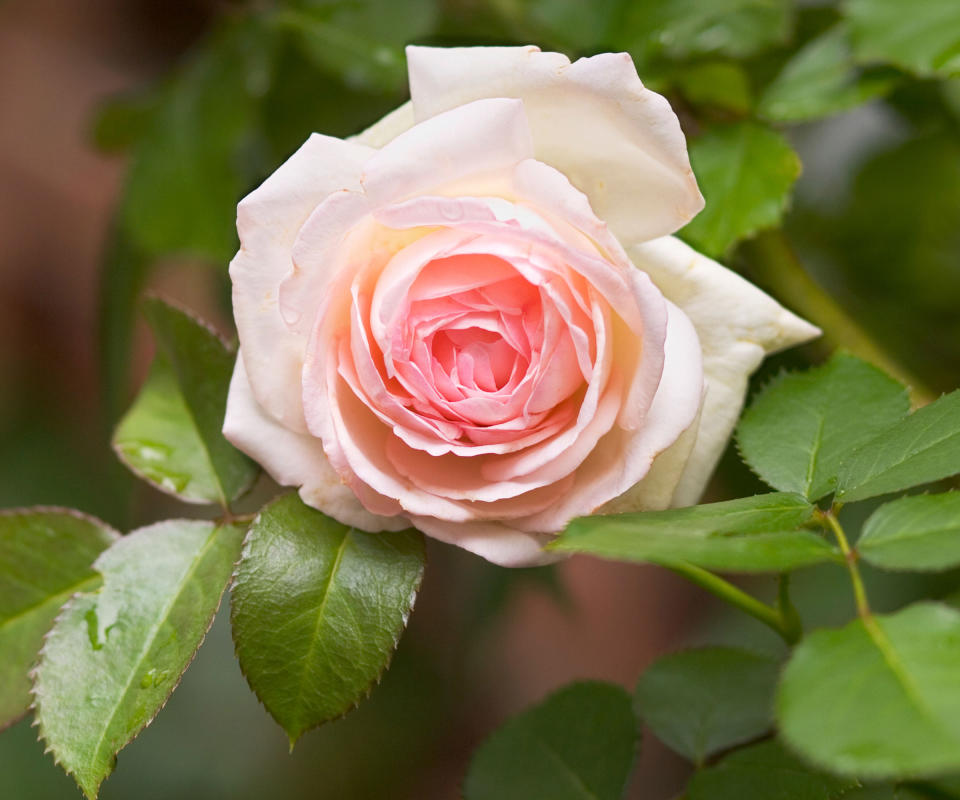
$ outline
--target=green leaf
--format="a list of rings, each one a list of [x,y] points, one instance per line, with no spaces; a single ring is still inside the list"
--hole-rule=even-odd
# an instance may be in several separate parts
[[[305,55],[325,70],[341,77],[347,85],[357,88],[387,91],[397,91],[405,88],[407,80],[404,46],[432,32],[437,18],[437,0],[408,0],[400,4],[392,0],[336,0],[321,3],[299,2],[300,10],[286,10],[276,16],[276,22],[296,34]]]
[[[149,298],[143,306],[157,341],[157,355],[147,380],[134,404],[121,421],[113,437],[113,445],[121,460],[134,472],[160,489],[188,502],[228,504],[251,486],[259,471],[257,465],[227,442],[221,431],[235,355],[211,328],[186,313],[155,298]]]
[[[228,25],[211,36],[159,91],[150,121],[134,149],[120,212],[123,226],[135,247],[151,257],[184,252],[224,264],[236,251],[235,208],[244,190],[259,172],[259,164],[250,156],[257,136],[257,104],[269,85],[272,38],[256,16],[242,22]]]
[[[345,714],[368,694],[387,666],[406,624],[423,574],[425,559],[423,537],[415,531],[367,533],[350,528],[303,504],[296,494],[288,494],[264,508],[250,529],[232,591],[232,623],[237,655],[251,688],[294,743],[306,730]]]
[[[943,494],[906,497],[887,503],[876,510],[865,523],[857,548],[864,559],[879,568],[913,570],[943,570],[960,565],[960,492],[949,492]]]
[[[708,61],[682,67],[674,77],[674,82],[680,91],[689,102],[696,105],[720,108],[740,114],[746,114],[751,109],[753,101],[749,78],[743,68],[735,63],[727,61]]]
[[[637,685],[635,701],[638,714],[662,742],[699,766],[710,756],[729,747],[747,742],[770,729],[773,722],[773,696],[779,674],[779,662],[772,657],[734,648],[714,647],[671,654],[657,660],[643,673]]]
[[[833,491],[841,465],[854,449],[905,417],[909,411],[909,398],[905,387],[872,365],[850,355],[838,354],[823,366],[801,373],[784,375],[771,382],[754,400],[741,420],[737,435],[741,455],[758,476],[775,489],[800,493],[813,502]]]
[[[74,777],[87,798],[95,798],[102,782],[115,767],[116,753],[136,736],[161,709],[194,656],[211,623],[241,548],[242,528],[201,521],[172,520],[140,529],[119,540],[99,557],[93,567],[104,577],[100,591],[78,594],[66,604],[46,639],[35,674],[34,693],[40,734],[59,764]]]
[[[761,116],[777,122],[799,122],[813,120],[848,110],[889,92],[899,80],[897,74],[887,70],[877,70],[862,74],[854,62],[845,25],[839,24],[809,42],[794,54],[763,94],[758,109]]]
[[[67,509],[36,508],[0,511],[0,729],[10,725],[25,713],[30,703],[30,671],[43,640],[61,606],[75,592],[91,590],[99,585],[101,577],[90,567],[95,558],[118,538],[118,534],[101,521]]]
[[[914,0],[908,4],[900,0],[847,0],[843,8],[850,25],[853,44],[857,57],[864,62],[889,62],[921,76],[948,76],[960,74],[960,5],[954,0]]]
[[[573,520],[549,548],[569,552],[583,552],[612,559],[655,563],[668,565],[683,562],[710,569],[738,571],[782,571],[838,559],[838,554],[825,540],[810,531],[796,529],[812,518],[813,507],[797,494],[771,493],[753,497],[664,511],[591,516]]]
[[[121,420],[113,436],[112,444],[120,459],[135,473],[161,490],[188,502],[222,502],[223,495],[202,440],[197,431],[169,362],[162,354],[158,354],[134,404]]]
[[[464,800],[620,800],[633,764],[637,739],[637,725],[631,709],[630,697],[621,687],[601,682],[583,682],[569,685],[551,695],[538,705],[513,718],[486,740],[474,754],[464,785]]]
[[[715,766],[694,775],[688,787],[688,800],[744,800],[758,796],[757,791],[762,787],[762,800],[833,800],[846,796],[845,792],[857,785],[856,781],[825,774],[809,767],[785,749],[778,741],[768,741],[734,752]]]
[[[960,611],[934,603],[920,603],[890,615],[859,619],[838,630],[817,630],[799,644],[785,670],[776,703],[783,738],[802,755],[836,773],[875,778],[891,778],[931,774],[960,769],[960,685],[957,668],[960,663]]]
[[[916,411],[908,417],[870,440],[845,461],[838,477],[837,498],[845,502],[851,502],[905,489],[950,477],[960,472],[960,389]]]
[[[743,122],[713,128],[690,144],[690,159],[707,206],[682,230],[682,236],[708,255],[721,256],[740,240],[778,224],[789,202],[791,189],[801,170],[799,158],[784,138],[774,130],[754,122]]]
[[[660,0],[656,2],[630,2],[621,26],[612,32],[615,47],[626,47],[641,55],[661,52],[674,60],[697,54],[716,54],[739,58],[755,54],[787,40],[792,28],[791,4],[785,0],[713,0],[707,3],[700,0]]]

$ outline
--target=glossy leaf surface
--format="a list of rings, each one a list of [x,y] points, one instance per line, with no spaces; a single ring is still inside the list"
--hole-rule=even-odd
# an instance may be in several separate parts
[[[287,495],[264,508],[250,529],[232,592],[232,625],[237,654],[250,686],[293,742],[309,729],[346,713],[368,694],[388,665],[409,617],[422,576],[425,562],[423,537],[416,531],[369,533],[350,528],[303,504],[296,494]]]

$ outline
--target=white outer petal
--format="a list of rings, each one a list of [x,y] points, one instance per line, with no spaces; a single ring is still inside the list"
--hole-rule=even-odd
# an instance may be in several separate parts
[[[739,417],[745,398],[748,379],[766,355],[811,340],[820,334],[819,329],[791,313],[760,289],[714,261],[700,254],[675,237],[664,237],[627,248],[634,265],[648,274],[667,299],[682,309],[693,323],[701,343],[706,392],[697,437],[671,501],[672,506],[690,505],[697,502],[727,443]]]
[[[552,539],[552,535],[526,533],[499,522],[472,521],[456,523],[428,517],[411,516],[411,523],[428,536],[470,551],[497,565],[507,567],[527,567],[544,565],[565,559],[568,554],[543,550],[542,546]]]
[[[379,149],[407,130],[416,123],[413,107],[411,100],[403,104],[360,133],[350,139],[366,146]]]
[[[396,136],[371,156],[364,166],[363,189],[376,207],[472,176],[509,168],[533,155],[534,147],[524,104],[515,99],[495,97],[462,104],[426,119],[419,119],[417,125]]]
[[[413,107],[418,121],[483,97],[514,97],[523,99],[532,130],[536,158],[560,170],[588,197],[595,213],[608,223],[621,242],[642,241],[677,230],[703,208],[703,200],[690,167],[685,140],[676,116],[663,97],[643,87],[628,53],[606,53],[572,63],[561,53],[541,53],[537,47],[406,48]]]
[[[245,197],[238,206],[237,225],[241,246],[230,265],[234,313],[245,362],[257,401],[269,415],[294,430],[306,431],[298,388],[306,338],[293,333],[285,324],[278,309],[278,290],[282,280],[292,267],[291,247],[301,227],[319,203],[331,194],[346,189],[359,190],[363,163],[375,151],[360,144],[314,134],[258,188]]]
[[[644,478],[625,492],[602,506],[596,513],[601,514],[611,514],[647,510],[663,510],[675,505],[674,498],[677,492],[678,477],[682,475],[698,438],[702,407],[696,419],[681,435],[676,442],[667,448],[656,457],[649,471]]]
[[[269,417],[258,404],[251,389],[244,366],[244,360],[238,355],[230,387],[223,429],[224,436],[237,447],[259,463],[280,485],[301,487],[299,492],[303,501],[345,524],[367,531],[400,530],[410,526],[403,517],[384,517],[372,514],[365,509],[355,495],[341,480],[328,461],[319,439],[289,430]]]

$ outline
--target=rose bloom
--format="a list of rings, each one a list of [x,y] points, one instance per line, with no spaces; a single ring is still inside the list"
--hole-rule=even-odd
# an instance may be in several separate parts
[[[696,503],[739,417],[749,376],[767,353],[807,340],[818,332],[743,279],[671,236],[703,207],[677,118],[664,98],[644,88],[628,54],[604,54],[575,61],[534,48],[411,48],[407,51],[412,99],[359,136],[346,140],[315,134],[237,208],[241,248],[229,267],[240,346],[223,429],[228,439],[263,465],[279,483],[298,487],[303,501],[344,523],[370,532],[411,526],[503,565],[531,565],[552,559],[540,547],[576,515],[666,508]]]

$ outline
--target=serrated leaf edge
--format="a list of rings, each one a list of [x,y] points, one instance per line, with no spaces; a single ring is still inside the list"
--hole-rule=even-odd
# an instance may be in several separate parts
[[[53,505],[35,505],[0,509],[0,517],[21,516],[33,514],[54,514],[67,516],[87,522],[103,530],[115,541],[124,537],[115,528],[94,515],[72,508]]]
[[[213,463],[209,447],[199,431],[194,414],[184,399],[184,405],[197,433],[201,447],[221,496],[215,500],[186,497],[149,478],[127,460],[115,442],[116,433],[129,410],[123,415],[114,427],[110,439],[111,447],[121,462],[135,475],[149,485],[168,495],[188,504],[199,505],[218,505],[226,510],[232,502],[249,492],[260,476],[262,469],[258,463],[256,469],[251,471],[251,475],[248,481],[240,485],[232,497],[228,497],[220,476]],[[156,355],[162,352],[169,359],[160,341],[147,309],[152,304],[161,304],[184,316],[205,331],[221,345],[229,356],[235,359],[239,353],[236,339],[230,340],[208,321],[181,303],[159,293],[151,292],[143,297],[141,301],[144,316],[150,326],[154,342]],[[179,386],[179,379],[175,374],[175,378]]]
[[[789,370],[782,367],[778,372],[771,376],[753,392],[746,404],[745,409],[738,420],[733,437],[735,449],[741,461],[758,480],[774,491],[780,491],[762,477],[746,457],[743,451],[740,437],[743,422],[752,407],[765,396],[789,377],[796,374],[802,374],[801,371]]]
[[[9,517],[39,515],[58,515],[67,516],[87,522],[96,527],[112,539],[112,543],[122,538],[122,534],[110,525],[94,515],[72,508],[53,505],[36,505],[0,509],[0,517]],[[0,732],[7,730],[33,712],[34,704],[31,693],[31,702],[23,712],[13,718],[0,722]],[[28,674],[32,684],[33,675],[39,656],[39,651]],[[80,590],[69,597],[64,604],[68,603]],[[49,632],[49,628],[44,637],[44,643]],[[56,623],[56,617],[51,627]]]
[[[367,700],[388,670],[407,626],[426,572],[427,556],[426,548],[424,548],[424,557],[419,576],[410,594],[409,606],[403,611],[401,624],[393,636],[393,641],[384,663],[379,671],[368,684],[342,712],[307,726],[294,735],[289,732],[271,710],[251,682],[239,653],[234,624],[237,604],[233,602],[233,593],[237,585],[241,584],[239,572],[241,566],[248,556],[251,535],[261,516],[264,512],[297,492],[288,492],[276,497],[262,507],[250,525],[245,536],[240,557],[236,564],[230,583],[231,601],[230,622],[234,653],[241,672],[248,686],[260,705],[287,735],[290,742],[290,752],[303,735],[323,725],[341,720]],[[349,526],[344,526],[351,530],[360,530]]]
[[[44,636],[44,643],[38,653],[37,660],[30,674],[32,703],[29,710],[34,713],[34,721],[30,726],[38,729],[38,740],[45,745],[44,754],[51,754],[55,764],[74,779],[81,791],[88,800],[96,800],[103,782],[115,771],[117,758],[120,751],[140,735],[156,718],[165,707],[173,693],[180,684],[185,673],[195,659],[211,628],[222,603],[223,597],[233,580],[233,572],[223,587],[204,630],[183,668],[172,683],[170,690],[151,716],[135,731],[126,743],[111,754],[111,768],[97,783],[91,795],[81,784],[76,773],[61,762],[46,736],[43,724],[41,707],[43,699],[39,690],[37,679],[45,654],[47,641],[60,620],[82,595],[95,596],[102,590],[103,586],[93,592],[76,592],[62,607],[50,629]],[[173,522],[205,522],[205,520],[164,520],[161,524]],[[215,527],[210,536],[215,535],[218,529],[225,526],[212,521]],[[153,525],[138,529],[143,530]]]

